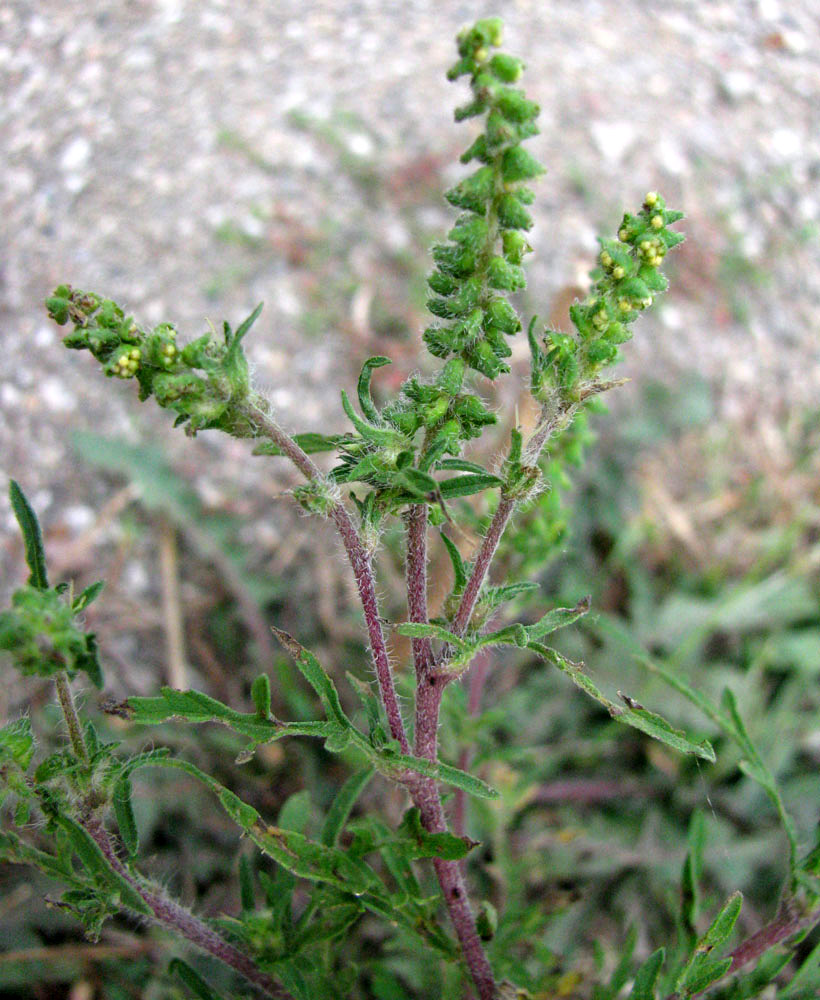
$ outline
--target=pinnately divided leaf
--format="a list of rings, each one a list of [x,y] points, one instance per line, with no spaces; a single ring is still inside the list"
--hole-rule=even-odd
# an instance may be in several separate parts
[[[682,732],[675,729],[662,717],[648,710],[627,696],[620,695],[625,706],[620,706],[605,697],[590,678],[584,673],[582,665],[568,660],[555,650],[533,641],[527,647],[568,675],[574,683],[602,705],[616,721],[629,725],[681,753],[690,754],[713,763],[716,758],[711,744],[706,740],[695,742],[691,740]]]

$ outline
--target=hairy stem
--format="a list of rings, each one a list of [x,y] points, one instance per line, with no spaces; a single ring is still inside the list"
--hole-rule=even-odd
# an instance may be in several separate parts
[[[335,501],[327,512],[336,525],[354,574],[366,622],[371,651],[380,691],[392,737],[398,741],[403,753],[409,753],[410,749],[400,709],[388,653],[380,618],[371,558],[364,546],[348,510],[340,503]],[[259,407],[244,403],[239,412],[258,427],[259,435],[270,439],[309,480],[321,480],[323,475],[307,454]]]
[[[405,515],[407,534],[406,578],[409,621],[416,623],[428,624],[427,587],[427,538],[428,510],[426,504],[416,504],[409,507]],[[431,639],[426,637],[412,639],[412,648],[417,680],[419,683],[433,659]]]
[[[515,500],[503,494],[477,555],[472,572],[465,587],[457,612],[452,622],[451,631],[459,636],[463,635],[468,626],[480,592],[496,550],[514,509]]]
[[[457,862],[434,859],[434,869],[466,962],[479,994],[480,1000],[491,1000],[495,990],[494,977],[476,929],[461,865]],[[415,754],[432,761],[437,760],[437,735],[440,705],[446,681],[433,671],[434,661],[430,639],[412,640],[416,677]],[[426,505],[414,505],[407,511],[407,560],[406,569],[408,608],[411,621],[426,623],[428,619],[426,565],[427,555],[426,544],[427,510]],[[422,822],[430,833],[447,832],[447,825],[437,784],[432,779],[420,779],[410,787],[414,803],[419,809]]]
[[[491,657],[490,651],[485,649],[479,653],[474,661],[470,675],[468,699],[468,713],[472,718],[480,714],[482,697],[487,676],[489,672]],[[454,833],[458,836],[464,836],[466,820],[466,794],[463,789],[456,789],[453,801],[452,819]],[[457,765],[462,771],[469,768],[472,755],[472,748],[466,746],[461,752]]]
[[[256,965],[250,956],[225,940],[214,930],[179,904],[156,889],[145,884],[138,878],[121,862],[101,821],[96,816],[85,820],[83,824],[86,830],[99,846],[111,868],[133,887],[152,912],[157,922],[174,930],[190,942],[226,964],[255,986],[267,996],[279,1000],[294,1000],[293,996]]]
[[[365,618],[380,691],[393,738],[398,739],[403,753],[410,752],[400,710],[379,612],[371,561],[348,511],[339,502],[330,506],[329,515],[338,529],[354,573]],[[467,965],[478,990],[480,1000],[492,1000],[495,990],[494,976],[476,930],[459,863],[434,859],[434,868]],[[408,580],[408,601],[413,601],[413,609],[426,620],[426,506],[421,505],[421,512],[410,513],[412,542],[408,543],[408,561],[413,563],[412,579]],[[432,675],[417,689],[417,718],[422,717],[421,737],[416,733],[417,754],[431,760],[437,760],[436,735],[443,680]],[[247,416],[255,422],[261,435],[270,438],[304,475],[311,480],[321,478],[321,473],[306,453],[263,411],[249,405]],[[425,828],[432,832],[446,832],[447,828],[436,782],[432,779],[420,779],[408,784],[414,803],[419,809]]]
[[[455,634],[461,636],[467,629],[481,589],[501,539],[515,507],[516,500],[503,494],[480,548],[451,627]],[[545,445],[552,435],[567,425],[577,407],[574,403],[544,404],[538,426],[526,446],[524,453],[526,464],[536,465]]]
[[[801,932],[811,928],[820,921],[820,908],[816,907],[808,913],[803,913],[791,906],[784,904],[773,921],[754,934],[731,952],[732,964],[727,975],[735,972],[748,963],[756,960],[771,948]]]
[[[495,993],[495,982],[492,970],[477,932],[464,879],[459,862],[435,858],[433,864],[449,914],[461,946],[463,955],[478,992],[480,1000],[493,1000]],[[420,779],[412,789],[413,802],[419,809],[422,822],[427,830],[434,833],[447,832],[447,826],[436,782],[431,779]]]
[[[75,755],[87,765],[89,764],[89,758],[79,719],[74,702],[68,677],[64,671],[55,675],[55,683],[59,701],[67,727],[70,741]]]

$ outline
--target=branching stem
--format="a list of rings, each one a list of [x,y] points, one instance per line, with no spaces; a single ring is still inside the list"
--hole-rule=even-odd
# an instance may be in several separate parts
[[[293,996],[256,965],[250,956],[225,940],[211,927],[159,890],[147,885],[127,868],[118,857],[110,838],[101,821],[94,816],[83,821],[85,829],[98,845],[112,869],[122,878],[128,882],[152,912],[156,921],[174,930],[190,942],[229,966],[273,1000],[296,1000]]]
[[[388,652],[380,617],[371,558],[362,541],[348,510],[339,502],[333,502],[327,512],[338,529],[355,578],[366,622],[371,651],[380,691],[392,737],[399,742],[402,752],[408,754],[410,750],[399,705]],[[261,436],[268,437],[308,480],[322,480],[322,473],[301,447],[265,412],[247,403],[241,413],[256,425]]]

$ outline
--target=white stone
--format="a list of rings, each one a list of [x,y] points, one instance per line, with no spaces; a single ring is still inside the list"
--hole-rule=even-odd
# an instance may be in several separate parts
[[[73,173],[84,168],[88,164],[92,151],[92,145],[86,137],[78,136],[70,141],[63,149],[59,162],[60,168],[67,173]]]
[[[630,121],[605,121],[599,120],[592,123],[590,127],[591,136],[601,155],[612,165],[619,165],[630,147],[637,141],[637,129]]]

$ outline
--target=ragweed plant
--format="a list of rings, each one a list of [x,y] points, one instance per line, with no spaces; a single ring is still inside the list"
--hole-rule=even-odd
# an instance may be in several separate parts
[[[554,666],[618,720],[679,753],[709,762],[715,755],[708,741],[691,738],[626,694],[616,704],[600,691],[585,670],[548,645],[550,635],[585,615],[589,602],[544,611],[533,621],[521,622],[509,608],[534,585],[526,581],[490,581],[491,564],[512,516],[550,486],[549,478],[576,447],[565,434],[599,396],[620,383],[609,374],[639,317],[668,285],[661,269],[667,253],[684,238],[670,227],[683,217],[653,191],[601,246],[589,295],[570,309],[573,334],[526,323],[531,360],[529,390],[540,414],[531,434],[513,427],[496,468],[470,459],[470,445],[498,421],[482,394],[488,383],[509,373],[510,342],[525,326],[511,296],[524,288],[532,187],[545,170],[524,146],[537,131],[538,106],[518,87],[524,64],[501,51],[501,22],[490,18],[461,33],[450,79],[468,78],[471,94],[455,120],[477,119],[481,126],[462,159],[471,172],[444,195],[458,213],[446,239],[434,246],[428,306],[433,318],[422,339],[438,366],[430,375],[408,377],[395,398],[379,408],[370,393],[371,378],[390,358],[370,357],[363,364],[354,403],[344,391],[340,400],[350,425],[337,433],[287,433],[251,379],[242,346],[262,306],[234,331],[226,324],[185,344],[169,322],[147,329],[112,300],[62,284],[45,303],[53,321],[71,328],[64,345],[89,352],[109,377],[136,382],[140,400],[156,399],[190,435],[213,429],[255,442],[254,454],[288,460],[305,478],[292,496],[306,511],[335,524],[356,581],[376,686],[352,679],[368,725],[354,725],[330,673],[294,636],[273,629],[322,707],[318,720],[286,721],[273,715],[270,678],[263,672],[252,685],[252,711],[226,705],[203,693],[170,689],[108,705],[107,710],[136,724],[220,722],[246,741],[238,759],[247,763],[260,746],[291,736],[312,737],[357,766],[328,809],[318,837],[311,838],[282,812],[277,825],[210,775],[161,747],[129,757],[78,717],[69,683],[80,670],[102,685],[95,644],[78,616],[101,589],[95,584],[75,598],[66,584],[50,588],[37,518],[16,483],[11,500],[24,536],[30,577],[0,618],[0,646],[22,673],[54,678],[68,733],[67,744],[39,761],[30,721],[22,717],[0,730],[0,803],[7,809],[0,853],[9,862],[33,865],[66,887],[59,904],[76,915],[93,938],[107,918],[120,911],[160,924],[221,961],[263,996],[301,999],[404,995],[396,982],[344,961],[345,939],[366,915],[441,970],[442,995],[492,1000],[568,994],[551,974],[551,957],[526,939],[527,928],[510,925],[491,899],[472,901],[466,859],[478,845],[445,815],[442,789],[491,801],[499,794],[483,780],[439,758],[442,697],[490,646]],[[614,1000],[631,981],[631,998],[691,997],[757,959],[755,971],[736,976],[719,995],[741,1000],[774,981],[791,955],[769,949],[803,934],[818,920],[817,850],[801,863],[796,834],[773,779],[751,743],[732,699],[715,709],[678,677],[669,677],[743,748],[750,775],[764,787],[781,814],[792,846],[790,879],[777,920],[721,958],[742,903],[735,892],[704,927],[699,911],[698,880],[702,839],[694,832],[684,874],[678,937],[641,964],[633,960],[634,934],[613,973],[586,991],[599,1000]],[[277,865],[277,878],[259,873],[266,904],[260,909],[247,859],[241,865],[242,913],[219,921],[203,921],[140,871],[138,830],[131,804],[131,776],[148,767],[178,769],[204,783],[242,835]],[[388,626],[411,640],[415,696],[412,722],[402,709],[372,565],[381,535],[397,519],[404,533],[407,620]],[[393,828],[377,813],[351,814],[373,776],[400,786],[408,802],[404,819]],[[442,545],[452,561],[453,585],[436,617],[428,609],[428,549]],[[487,512],[487,528],[475,552],[464,558],[457,531],[466,496]],[[217,996],[192,967],[176,958],[171,968],[194,996]],[[432,896],[419,880],[420,866],[431,862],[440,890]],[[323,451],[336,457],[327,473],[310,456]]]

